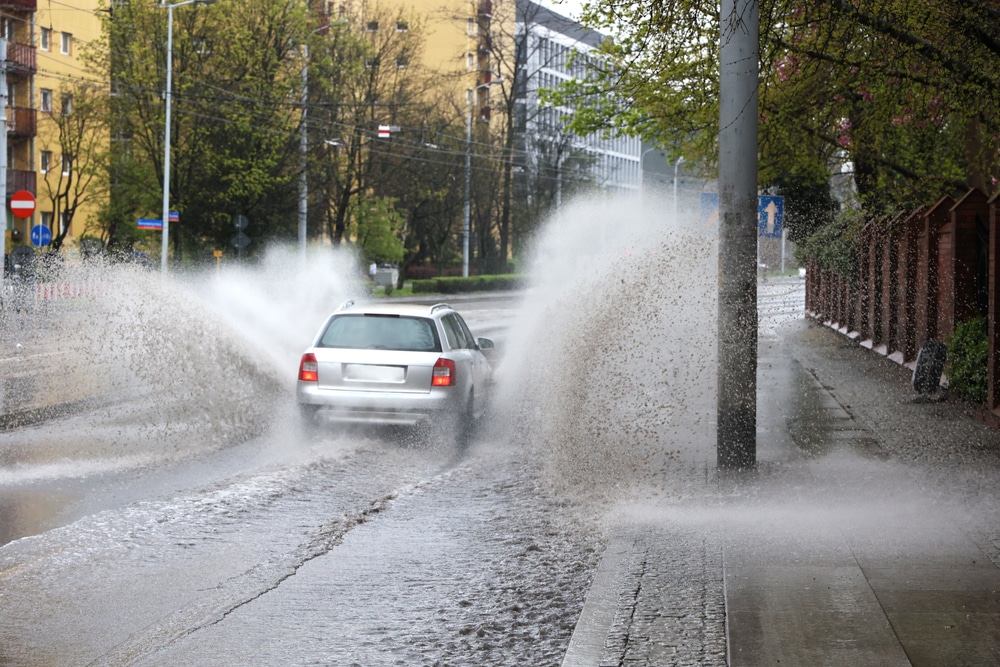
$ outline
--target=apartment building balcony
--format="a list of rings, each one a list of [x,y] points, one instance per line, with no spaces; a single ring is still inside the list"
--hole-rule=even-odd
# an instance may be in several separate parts
[[[0,0],[0,10],[19,12],[35,12],[37,9],[37,0]]]
[[[36,135],[37,127],[37,109],[20,107],[7,107],[7,124],[8,134],[13,137],[29,138]]]
[[[36,46],[9,42],[7,48],[8,75],[17,76],[30,76],[37,71]]]
[[[22,190],[27,190],[33,194],[37,194],[37,172],[24,170],[8,169],[6,173],[6,188],[8,198],[13,193]]]
[[[478,5],[478,15],[483,18],[492,18],[492,0],[481,0]]]

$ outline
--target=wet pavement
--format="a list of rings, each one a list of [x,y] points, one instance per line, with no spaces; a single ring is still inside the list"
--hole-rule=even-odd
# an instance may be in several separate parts
[[[712,460],[692,463],[689,479],[701,487],[688,498],[623,507],[563,662],[563,666],[676,665],[909,665],[920,666],[1000,664],[1000,468],[1000,435],[947,401],[918,401],[908,383],[910,372],[821,325],[798,320],[768,331],[762,326],[758,372],[758,468],[751,473],[719,475]]]

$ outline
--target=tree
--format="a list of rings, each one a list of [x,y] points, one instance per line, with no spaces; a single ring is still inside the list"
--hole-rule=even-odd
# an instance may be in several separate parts
[[[1000,95],[1000,10],[990,4],[958,0],[882,0],[877,3],[857,3],[846,0],[766,0],[761,2],[760,177],[764,187],[783,178],[814,185],[826,182],[832,169],[852,168],[862,204],[872,212],[933,200],[945,192],[992,184],[997,174],[997,138],[984,129],[994,123]],[[561,90],[559,99],[578,106],[572,127],[581,133],[611,127],[652,139],[712,172],[716,157],[718,77],[718,5],[694,0],[662,0],[653,4],[614,0],[599,0],[589,5],[584,19],[593,26],[614,31],[615,39],[601,46],[607,65],[585,82]]]
[[[296,50],[309,36],[311,29],[306,5],[279,0],[246,0],[203,8],[184,7],[174,10],[171,176],[170,208],[181,212],[181,221],[170,225],[176,259],[182,259],[186,249],[207,255],[210,248],[226,247],[232,235],[232,216],[243,212],[251,220],[250,235],[258,240],[287,236],[293,223],[286,212],[294,209],[295,188],[289,186],[297,169],[293,96],[298,91],[300,62]],[[129,210],[133,206],[150,206],[149,198],[129,191],[136,186],[155,193],[163,180],[164,105],[161,98],[166,70],[166,27],[168,12],[145,0],[117,0],[106,15],[104,29],[108,47],[97,61],[110,76],[115,96],[113,111],[114,148],[120,153],[112,157],[112,202],[104,222],[110,229],[121,228],[127,218],[158,213],[159,209]],[[133,175],[121,170],[137,163],[148,163],[153,169],[139,171],[145,182],[137,184]]]
[[[315,56],[310,68],[310,97],[309,130],[312,138],[310,144],[319,148],[314,157],[316,202],[323,214],[323,226],[335,246],[349,241],[348,230],[360,201],[370,193],[379,193],[385,184],[409,175],[411,166],[399,160],[413,148],[412,140],[400,142],[399,129],[387,137],[379,135],[378,126],[412,127],[428,116],[424,95],[430,88],[430,80],[417,64],[422,43],[421,24],[404,12],[387,10],[377,5],[368,5],[362,13],[346,8],[310,52]]]
[[[52,249],[58,251],[63,244],[78,210],[89,202],[106,193],[107,126],[108,100],[106,93],[85,82],[73,82],[65,85],[60,91],[60,108],[40,113],[39,145],[49,163],[43,174],[44,188],[57,229],[52,240]]]

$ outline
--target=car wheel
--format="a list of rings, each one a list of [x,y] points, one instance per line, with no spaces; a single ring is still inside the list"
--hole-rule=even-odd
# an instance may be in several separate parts
[[[474,438],[476,421],[474,411],[475,402],[474,397],[474,392],[470,392],[469,398],[463,410],[456,415],[455,428],[456,439],[459,450],[463,451],[468,448]]]
[[[317,414],[320,406],[302,403],[298,404],[299,420],[299,425],[302,433],[307,436],[316,434],[319,429],[317,418]]]

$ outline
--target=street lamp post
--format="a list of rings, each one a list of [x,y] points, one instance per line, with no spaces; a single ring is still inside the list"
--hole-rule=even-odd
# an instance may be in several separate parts
[[[162,232],[161,271],[166,272],[167,268],[168,240],[169,232],[169,198],[171,145],[171,109],[172,87],[172,53],[173,31],[173,8],[193,4],[212,4],[218,0],[184,0],[173,4],[167,4],[161,1],[160,8],[168,9],[167,67],[165,97],[165,125],[162,204]]]
[[[475,92],[481,89],[488,89],[491,85],[503,82],[503,78],[498,78],[491,81],[477,85],[475,89],[468,91],[466,127],[465,176],[465,186],[463,216],[463,254],[462,277],[468,277],[469,271],[471,224],[471,152],[472,130],[472,109]]]
[[[674,220],[676,223],[677,217],[678,189],[678,170],[680,165],[684,160],[683,156],[679,156],[675,162],[674,169],[673,192],[673,210]]]

